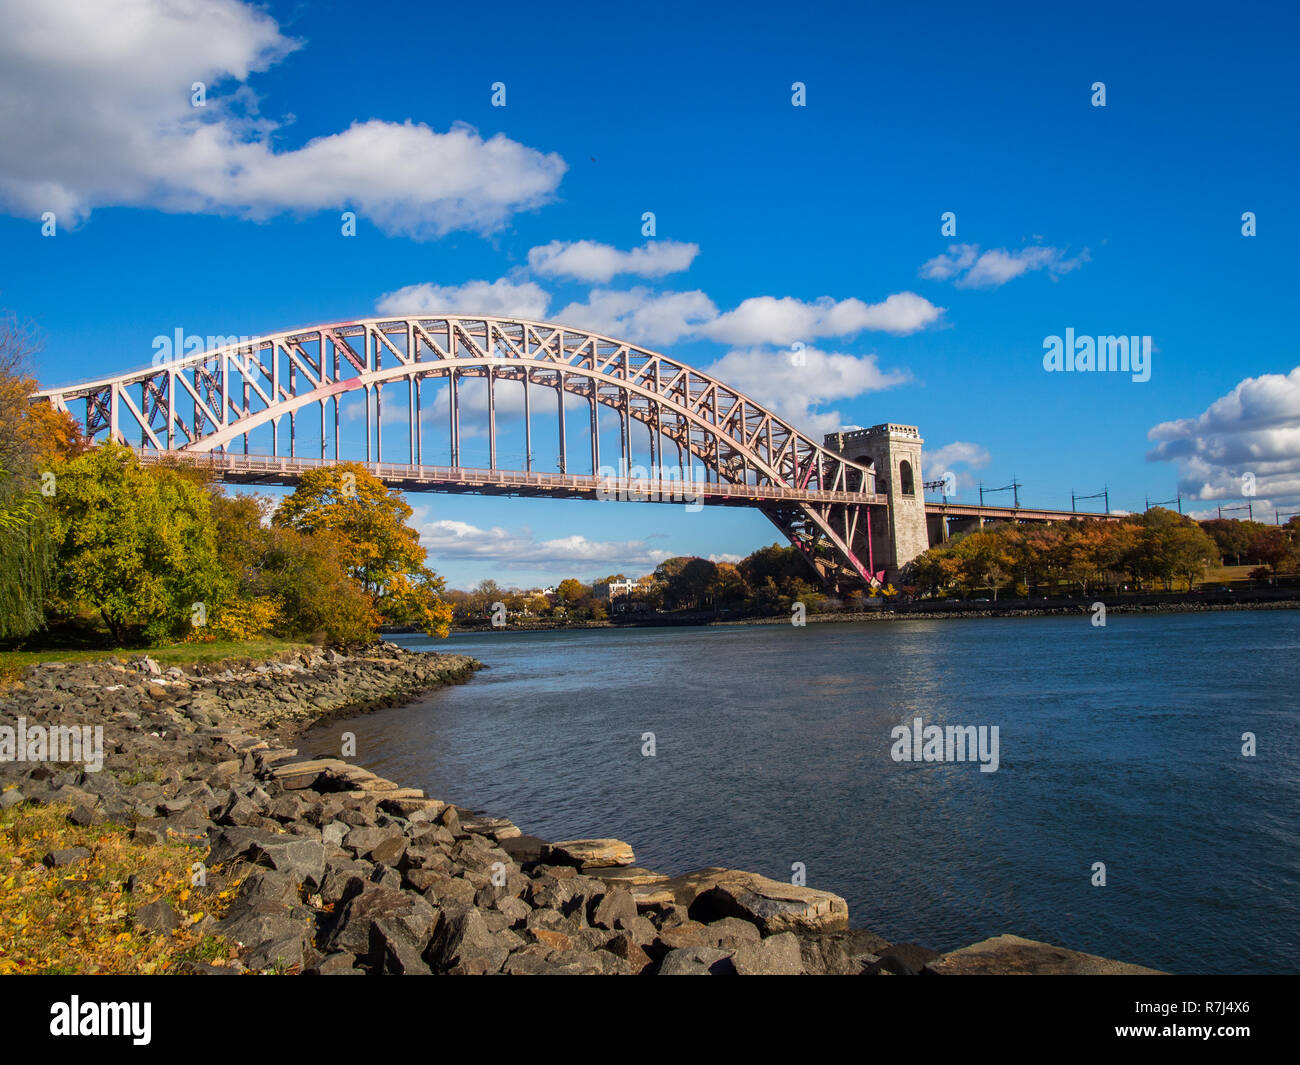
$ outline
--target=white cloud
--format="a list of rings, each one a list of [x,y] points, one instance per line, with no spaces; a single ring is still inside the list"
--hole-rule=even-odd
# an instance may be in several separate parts
[[[989,452],[982,446],[971,442],[956,441],[932,450],[927,449],[923,456],[925,468],[931,472],[957,465],[963,465],[978,469],[988,464],[991,459]]]
[[[836,410],[821,411],[821,405],[892,387],[907,380],[906,374],[881,371],[875,355],[858,356],[826,352],[808,347],[798,353],[760,348],[732,350],[705,370],[709,373],[758,402],[816,438],[824,433],[836,431],[842,421],[842,415]]]
[[[516,568],[567,576],[600,568],[606,572],[650,571],[666,558],[673,557],[671,552],[651,548],[645,540],[609,541],[590,540],[580,535],[545,540],[537,538],[528,527],[510,530],[497,526],[487,530],[462,521],[436,520],[420,525],[421,541],[435,570],[440,560],[464,560],[489,561],[504,569]]]
[[[667,345],[698,331],[700,327],[717,316],[717,307],[702,291],[657,293],[645,287],[639,286],[627,291],[593,290],[584,303],[573,302],[557,313],[556,320],[562,324],[571,325],[635,343],[650,345]]]
[[[920,273],[922,277],[932,280],[949,280],[970,268],[975,262],[978,255],[978,245],[962,244],[960,245],[950,245],[946,253],[928,260],[921,268]]]
[[[484,280],[470,281],[460,285],[444,286],[428,283],[413,284],[384,295],[375,303],[379,314],[391,315],[478,314],[493,316],[544,319],[550,302],[549,294],[533,281],[515,282],[505,277],[492,282]]]
[[[868,329],[906,335],[940,319],[944,310],[911,292],[895,293],[881,303],[869,305],[859,299],[803,301],[794,298],[754,297],[723,314],[703,291],[658,291],[642,285],[627,289],[592,288],[585,300],[571,302],[552,316],[553,321],[650,347],[663,347],[681,340],[706,339],[736,345],[785,345],[820,336],[845,336]],[[494,282],[474,281],[454,286],[440,286],[429,282],[409,285],[380,297],[375,304],[380,314],[427,313],[478,313],[543,319],[551,298],[536,282],[502,278]]]
[[[486,139],[464,124],[439,133],[422,124],[365,120],[291,150],[274,149],[286,126],[257,115],[258,99],[246,82],[303,45],[282,35],[276,21],[256,7],[234,0],[9,0],[0,7],[0,117],[0,207],[31,218],[53,210],[65,227],[79,224],[97,207],[126,205],[180,212],[219,212],[260,220],[285,212],[353,209],[384,231],[426,238],[457,229],[488,231],[498,228],[515,212],[539,206],[551,197],[567,167],[558,155],[543,153],[498,135]],[[207,107],[191,106],[193,82],[207,85]]]
[[[827,298],[809,304],[792,298],[757,297],[745,300],[738,308],[720,315],[714,302],[701,290],[659,292],[643,285],[624,290],[594,288],[583,301],[573,301],[551,317],[558,322],[647,346],[666,346],[685,339],[707,339],[736,344],[791,344],[803,338],[852,334],[867,329],[897,333],[912,332],[939,319],[943,311],[913,293],[898,293],[873,306],[855,298],[837,302]],[[376,304],[379,313],[485,313],[537,318],[545,316],[550,297],[538,284],[502,278],[494,282],[476,281],[457,286],[440,286],[429,283],[413,284],[381,297]]]
[[[921,276],[931,280],[953,280],[957,288],[996,288],[1017,277],[1033,271],[1045,270],[1054,278],[1071,271],[1089,260],[1087,248],[1071,259],[1066,258],[1064,249],[1040,245],[1027,246],[1017,251],[993,249],[981,253],[978,245],[972,244],[949,245],[946,252],[927,261],[920,269]]]
[[[586,240],[567,242],[556,240],[546,245],[532,248],[528,254],[529,267],[541,277],[566,277],[588,282],[607,283],[615,276],[625,274],[654,278],[688,269],[700,249],[697,244],[671,241],[651,241],[641,247],[622,251],[610,245]]]
[[[829,352],[806,346],[797,351],[758,346],[731,350],[704,370],[813,435],[840,429],[840,412],[821,409],[822,405],[893,387],[909,379],[907,373],[882,371],[875,354],[862,356]],[[701,291],[657,293],[642,286],[627,291],[593,290],[586,303],[572,303],[553,316],[556,322],[659,348],[699,334],[703,325],[717,318],[716,305]],[[429,283],[408,286],[379,298],[376,306],[380,314],[484,313],[535,318],[545,318],[548,296],[537,284],[501,278],[494,282],[474,281],[458,286],[439,286]],[[486,412],[486,390],[477,391],[467,385],[461,390],[462,436],[481,435],[475,415]],[[522,415],[522,389],[503,384],[496,393],[496,413],[499,420]],[[425,418],[441,425],[447,413],[449,397],[443,388],[425,408]],[[575,409],[584,402],[578,397],[566,396],[566,406]]]
[[[1269,513],[1272,506],[1289,510],[1300,506],[1300,366],[1285,374],[1268,374],[1242,380],[1232,391],[1216,400],[1200,416],[1159,423],[1147,435],[1156,445],[1147,453],[1147,461],[1178,463],[1180,492],[1186,497],[1205,500],[1253,500],[1258,513]],[[1247,490],[1249,475],[1253,475],[1254,495]]]
[[[1293,428],[1300,424],[1300,366],[1285,374],[1269,374],[1243,380],[1231,392],[1215,401],[1199,417],[1162,423],[1151,429],[1148,435],[1150,439],[1171,441],[1200,434],[1220,434],[1278,428]]]
[[[948,474],[953,474],[949,492],[953,498],[965,498],[973,494],[978,485],[978,478],[969,471],[985,467],[991,460],[989,452],[981,445],[969,442],[956,441],[923,453],[922,464],[926,479],[933,481],[945,479]],[[954,467],[966,467],[966,469],[954,469]]]
[[[944,310],[910,291],[891,295],[881,303],[869,304],[855,298],[837,301],[827,296],[809,303],[792,297],[779,298],[763,296],[746,299],[738,307],[719,316],[700,330],[704,336],[730,344],[763,344],[786,345],[819,337],[844,336],[868,330],[904,335],[923,329],[939,319]]]

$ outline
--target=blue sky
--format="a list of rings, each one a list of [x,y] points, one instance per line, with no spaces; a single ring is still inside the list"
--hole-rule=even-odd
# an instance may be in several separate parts
[[[1173,6],[912,5],[903,10],[847,5],[669,5],[653,17],[638,9],[316,3],[0,0],[0,246],[0,305],[36,323],[45,338],[38,371],[46,386],[149,364],[156,335],[248,335],[396,310],[525,313],[612,333],[716,372],[810,432],[890,421],[918,424],[926,441],[926,478],[953,470],[962,499],[1017,478],[1027,505],[1068,506],[1070,493],[1110,488],[1113,507],[1131,510],[1182,491],[1194,513],[1243,502],[1243,474],[1254,473],[1256,513],[1300,508],[1300,362],[1292,336],[1297,170],[1296,12],[1285,5]],[[412,498],[435,566],[460,587],[489,576],[516,585],[648,570],[668,554],[738,557],[778,537],[757,511],[427,495]],[[1151,380],[1120,373],[1047,373],[1042,364],[1045,337],[1075,334],[1152,336]],[[340,235],[342,211],[358,214],[357,236]],[[192,82],[206,83],[208,107],[191,107]],[[787,357],[796,340],[809,350],[803,368]],[[41,236],[44,211],[58,219],[57,236]],[[645,211],[656,215],[653,242],[641,233]],[[1243,212],[1255,213],[1257,235],[1243,236]],[[806,85],[806,106],[792,106],[793,83]],[[956,214],[956,235],[940,232],[944,212]],[[505,107],[492,106],[494,82],[505,83]],[[1105,83],[1106,106],[1093,106],[1094,82]]]

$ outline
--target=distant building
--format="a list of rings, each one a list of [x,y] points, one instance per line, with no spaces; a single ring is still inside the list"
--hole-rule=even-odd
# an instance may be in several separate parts
[[[638,581],[630,579],[600,582],[593,585],[593,597],[602,598],[612,601],[618,598],[630,595],[639,588]]]

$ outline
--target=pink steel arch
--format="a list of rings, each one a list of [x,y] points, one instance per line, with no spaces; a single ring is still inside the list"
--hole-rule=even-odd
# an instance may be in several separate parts
[[[359,392],[365,401],[365,462],[382,465],[387,479],[418,490],[479,491],[486,482],[509,484],[509,478],[431,477],[409,472],[425,469],[422,381],[447,380],[449,470],[461,471],[459,384],[466,379],[483,379],[487,385],[489,471],[497,471],[496,386],[511,381],[524,387],[525,475],[532,475],[532,389],[555,391],[561,475],[569,474],[565,395],[588,401],[592,478],[600,474],[600,407],[618,412],[621,456],[630,455],[632,422],[641,424],[649,438],[651,471],[662,467],[667,446],[675,447],[680,466],[699,462],[726,489],[706,502],[742,502],[762,510],[833,587],[880,583],[870,558],[869,507],[888,505],[876,489],[873,471],[821,446],[740,391],[669,356],[579,328],[515,318],[450,315],[365,319],[320,325],[248,339],[225,337],[194,355],[158,360],[148,368],[36,393],[63,411],[83,403],[86,435],[138,445],[143,455],[206,453],[219,476],[236,481],[253,466],[236,460],[256,453],[250,443],[260,429],[271,432],[269,457],[289,460],[280,479],[290,483],[298,471],[298,418],[314,409],[319,417],[320,460],[327,460],[331,433],[335,461],[362,458],[340,451],[340,398]],[[384,389],[405,391],[408,474],[383,461]],[[533,494],[583,494],[542,488]]]

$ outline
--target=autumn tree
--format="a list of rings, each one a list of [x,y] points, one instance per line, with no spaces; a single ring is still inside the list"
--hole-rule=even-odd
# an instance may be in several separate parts
[[[504,592],[497,581],[490,579],[483,579],[469,595],[469,602],[472,613],[479,617],[486,617],[491,614],[494,604],[503,601]]]
[[[1268,567],[1272,574],[1276,574],[1281,564],[1287,555],[1289,545],[1286,537],[1281,528],[1276,526],[1263,526],[1251,539],[1249,550],[1253,559]]]
[[[318,639],[337,644],[361,643],[373,639],[379,620],[370,598],[346,570],[339,541],[329,532],[306,534],[292,528],[271,524],[267,519],[275,504],[269,498],[252,495],[227,496],[217,493],[212,501],[218,532],[218,548],[222,564],[235,581],[236,593],[221,609],[213,621],[214,631],[231,639],[245,639],[267,634],[296,639]],[[259,604],[270,605],[269,615]]]
[[[723,562],[717,564],[713,595],[716,603],[734,606],[743,603],[749,596],[750,590],[737,565]]]
[[[575,604],[586,596],[590,594],[590,588],[575,578],[568,578],[560,582],[556,589],[556,598],[565,605]]]
[[[341,563],[371,599],[380,617],[389,624],[414,624],[430,635],[445,637],[450,629],[451,607],[442,597],[446,582],[426,566],[426,551],[420,546],[418,532],[408,524],[413,512],[399,491],[389,490],[360,463],[343,463],[307,471],[293,493],[282,502],[274,518],[275,524],[309,535],[328,534],[337,544]]]

